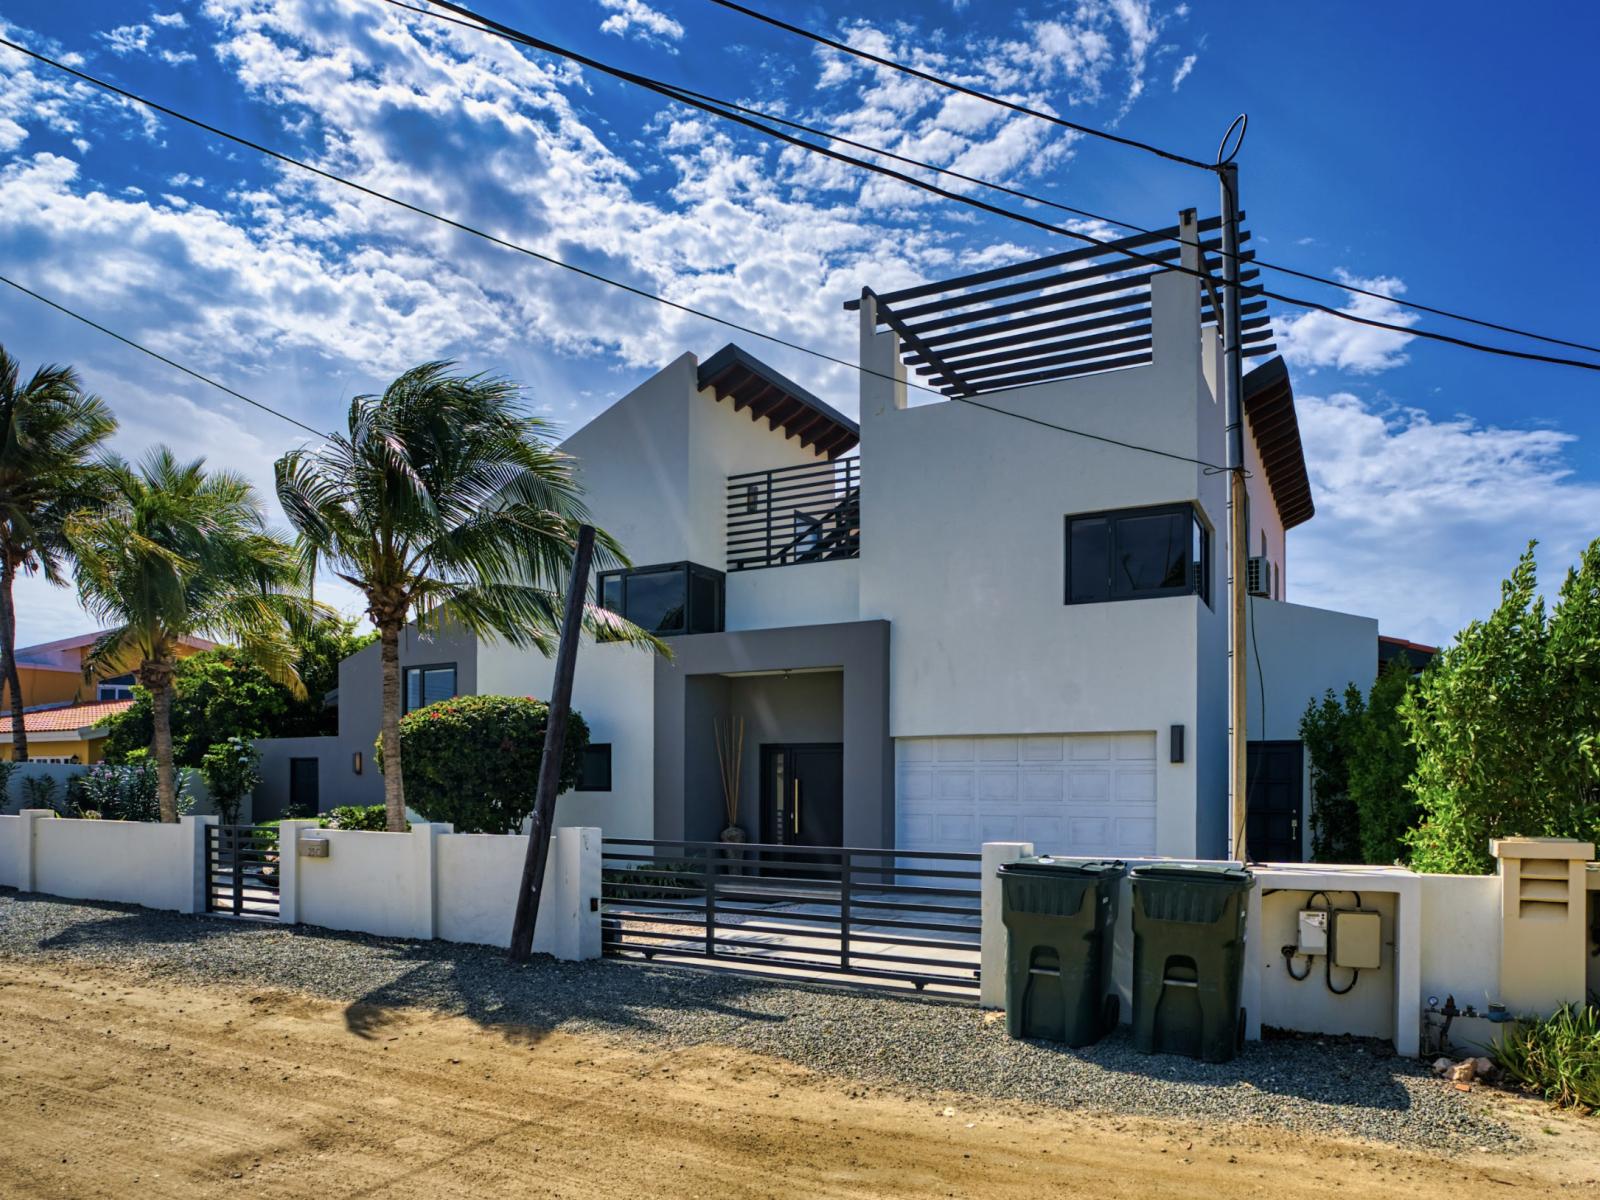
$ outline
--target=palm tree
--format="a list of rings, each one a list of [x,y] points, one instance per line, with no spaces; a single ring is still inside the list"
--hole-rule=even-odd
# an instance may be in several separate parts
[[[50,583],[64,584],[63,563],[68,553],[63,532],[66,518],[76,509],[93,503],[99,475],[98,449],[116,428],[116,420],[102,399],[85,393],[73,369],[54,365],[41,367],[22,385],[18,362],[0,346],[0,685],[8,692],[13,728],[13,761],[28,759],[23,700],[15,657],[16,624],[14,585],[18,572],[41,572]]]
[[[156,447],[135,468],[118,459],[107,466],[108,497],[102,506],[68,520],[66,534],[76,558],[79,596],[86,609],[111,628],[96,643],[86,666],[134,661],[137,680],[150,694],[161,820],[177,821],[171,724],[171,704],[178,646],[185,636],[207,636],[230,642],[298,696],[305,693],[294,668],[295,649],[288,630],[288,619],[303,615],[311,604],[300,595],[300,561],[291,543],[267,528],[256,490],[241,476],[224,471],[206,472],[203,458],[182,464],[167,447]]]
[[[382,691],[381,744],[388,828],[406,828],[399,726],[402,706],[398,639],[411,616],[432,625],[443,615],[473,634],[552,652],[563,606],[561,584],[569,573],[578,526],[587,519],[570,459],[547,439],[548,423],[521,410],[518,387],[500,378],[452,373],[452,362],[428,362],[403,373],[379,396],[357,396],[350,405],[347,432],[286,455],[277,462],[277,492],[307,562],[319,560],[363,592],[381,643]],[[601,607],[589,605],[584,626],[597,636],[663,649],[657,640]],[[597,533],[597,555],[609,564],[625,561],[609,536]]]

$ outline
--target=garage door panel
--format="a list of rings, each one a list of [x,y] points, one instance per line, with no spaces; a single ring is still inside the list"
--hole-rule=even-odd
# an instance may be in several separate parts
[[[989,840],[1031,840],[1040,852],[1131,857],[1155,853],[1155,735],[1139,734],[1031,735],[963,738],[901,739],[897,744],[897,838],[903,848],[970,853]]]

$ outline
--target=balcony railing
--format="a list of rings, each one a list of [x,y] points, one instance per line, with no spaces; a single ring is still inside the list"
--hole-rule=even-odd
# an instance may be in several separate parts
[[[857,558],[860,554],[860,458],[852,457],[828,462],[737,474],[728,476],[726,568],[728,572],[801,563]]]

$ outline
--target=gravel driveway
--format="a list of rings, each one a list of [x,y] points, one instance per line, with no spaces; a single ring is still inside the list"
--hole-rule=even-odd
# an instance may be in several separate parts
[[[1473,1096],[1448,1090],[1416,1063],[1396,1058],[1383,1043],[1311,1039],[1253,1043],[1231,1064],[1210,1065],[1179,1057],[1140,1055],[1123,1032],[1081,1051],[1009,1039],[998,1022],[969,1006],[792,984],[763,978],[617,962],[559,963],[543,957],[521,968],[509,965],[500,950],[436,942],[417,942],[164,913],[121,905],[56,900],[0,888],[0,958],[44,957],[112,966],[144,975],[204,983],[297,989],[350,1004],[346,1022],[358,1028],[385,1006],[419,1006],[465,1016],[487,1025],[527,1025],[664,1045],[722,1044],[774,1056],[817,1070],[917,1094],[964,1093],[1112,1114],[1255,1123],[1451,1152],[1510,1149],[1518,1139]]]

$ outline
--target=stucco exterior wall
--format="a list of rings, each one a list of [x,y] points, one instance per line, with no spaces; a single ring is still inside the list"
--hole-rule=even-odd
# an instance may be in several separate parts
[[[1347,685],[1353,682],[1366,694],[1377,675],[1378,622],[1373,618],[1251,597],[1246,608],[1250,623],[1247,653],[1249,736],[1252,740],[1299,739],[1299,721],[1310,701],[1321,697],[1329,688],[1341,697]]]
[[[726,631],[731,631],[853,621],[859,619],[860,560],[842,559],[735,572],[726,579]]]
[[[192,894],[192,876],[178,868],[192,856],[194,836],[189,822],[174,824],[45,818],[34,822],[34,891],[70,898],[127,902],[157,909],[183,911]]]

